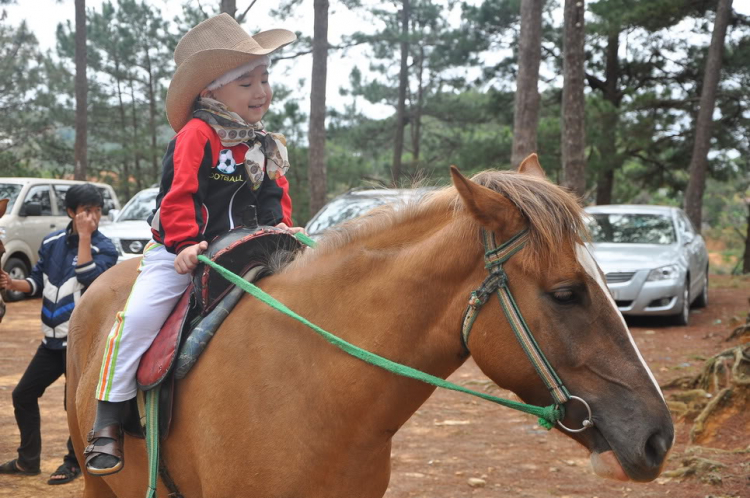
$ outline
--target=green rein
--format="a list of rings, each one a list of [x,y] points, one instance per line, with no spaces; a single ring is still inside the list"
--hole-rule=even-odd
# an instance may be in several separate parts
[[[562,419],[564,414],[561,406],[553,405],[545,407],[536,406],[497,397],[469,389],[402,364],[397,363],[388,359],[360,348],[332,334],[299,315],[252,283],[248,282],[239,276],[212,261],[203,255],[199,255],[198,259],[212,268],[229,281],[271,307],[309,327],[327,341],[347,353],[365,362],[398,375],[418,380],[437,387],[469,394],[501,405],[539,417],[539,424],[547,430],[551,429],[557,421]],[[304,234],[299,233],[294,236],[303,243],[311,247],[315,247],[315,242]]]

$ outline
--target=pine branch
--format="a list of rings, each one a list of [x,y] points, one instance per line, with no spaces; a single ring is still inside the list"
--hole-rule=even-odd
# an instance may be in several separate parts
[[[257,1],[258,0],[253,0],[244,12],[239,16],[236,19],[239,24],[242,24],[244,21],[246,16],[250,9],[254,6]]]

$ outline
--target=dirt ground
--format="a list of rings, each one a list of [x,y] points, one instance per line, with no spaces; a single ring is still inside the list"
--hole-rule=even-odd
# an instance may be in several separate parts
[[[438,390],[394,438],[391,484],[385,498],[536,497],[584,497],[591,498],[650,497],[705,498],[750,497],[750,413],[746,411],[721,430],[709,446],[688,446],[689,425],[676,419],[677,439],[666,469],[676,469],[685,456],[695,455],[717,461],[726,466],[716,471],[711,479],[661,477],[652,483],[642,484],[609,481],[596,477],[590,469],[586,451],[556,431],[548,432],[538,427],[533,417],[458,393]],[[693,310],[690,327],[672,327],[659,320],[629,321],[635,340],[660,383],[698,371],[703,363],[702,359],[727,348],[724,338],[744,320],[749,310],[750,278],[712,276],[709,308],[702,310]],[[0,326],[0,462],[14,458],[19,439],[12,408],[11,393],[40,341],[39,313],[41,304],[39,299],[9,304],[7,316]],[[63,379],[50,387],[41,400],[43,441],[42,474],[34,477],[0,477],[0,497],[29,498],[77,498],[81,496],[83,479],[61,486],[47,486],[48,475],[62,462],[67,431],[63,402]],[[449,379],[473,389],[493,388],[470,360]],[[492,393],[506,397],[509,393],[494,389]]]

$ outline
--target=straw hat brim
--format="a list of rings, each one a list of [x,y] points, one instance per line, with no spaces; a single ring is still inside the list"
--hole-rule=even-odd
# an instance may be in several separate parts
[[[167,118],[174,131],[178,132],[191,118],[193,105],[196,97],[213,81],[227,72],[251,61],[259,56],[268,54],[296,40],[296,35],[290,31],[281,29],[276,29],[259,33],[251,37],[258,43],[242,43],[231,49],[209,49],[196,52],[179,65],[169,86],[166,99],[166,108]]]

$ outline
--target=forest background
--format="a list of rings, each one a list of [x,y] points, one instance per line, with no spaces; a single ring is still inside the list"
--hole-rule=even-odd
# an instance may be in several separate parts
[[[251,34],[268,27],[257,23],[259,9],[283,26],[292,18],[302,21],[297,43],[274,55],[274,105],[264,121],[268,129],[287,135],[292,168],[288,171],[297,224],[303,225],[325,201],[351,188],[380,186],[447,185],[449,165],[456,164],[466,175],[489,168],[507,169],[517,164],[520,152],[536,151],[549,177],[579,193],[585,203],[650,203],[684,206],[719,258],[713,260],[713,272],[750,271],[748,220],[750,216],[750,114],[750,19],[747,6],[730,0],[478,0],[470,3],[447,0],[402,0],[381,2],[366,0],[192,0],[181,2],[178,15],[163,13],[164,1],[118,0],[87,8],[84,0],[59,1],[86,16],[57,25],[55,49],[45,50],[27,24],[6,14],[16,0],[0,0],[0,176],[81,177],[113,184],[122,200],[159,181],[161,156],[173,134],[164,114],[165,93],[174,70],[173,51],[182,34],[200,21],[221,11],[231,13]],[[76,78],[76,26],[85,24],[85,79]],[[326,76],[340,83],[335,104],[326,106]],[[84,89],[85,123],[76,122],[76,100]],[[329,43],[327,31],[333,25],[343,35]],[[716,84],[710,108],[705,100],[713,78]],[[325,66],[332,54],[349,63]],[[307,75],[289,69],[298,65],[313,68]],[[723,12],[726,33],[716,43]],[[362,23],[347,22],[353,13]]]

